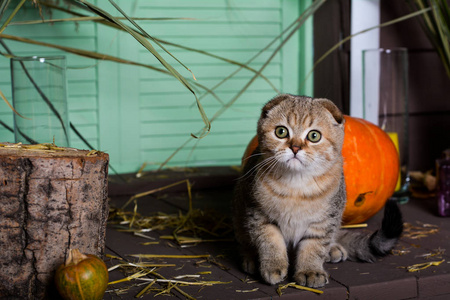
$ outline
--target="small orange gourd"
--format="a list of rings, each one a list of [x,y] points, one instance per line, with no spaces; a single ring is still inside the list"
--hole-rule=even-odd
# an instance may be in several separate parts
[[[345,134],[342,152],[344,160],[344,176],[346,184],[347,201],[343,216],[343,224],[357,224],[366,221],[380,210],[384,205],[387,200],[394,192],[397,182],[399,174],[399,161],[397,149],[389,136],[379,127],[365,120],[345,115]],[[242,163],[244,165],[247,159],[258,146],[258,140],[256,135],[248,145],[243,156]]]
[[[87,300],[98,300],[102,299],[107,287],[109,278],[107,268],[103,260],[94,255],[87,254],[83,254],[77,249],[72,249],[69,253],[68,257],[65,263],[60,266],[56,271],[55,276],[55,281],[58,291],[63,298],[67,300],[76,300],[80,299]]]

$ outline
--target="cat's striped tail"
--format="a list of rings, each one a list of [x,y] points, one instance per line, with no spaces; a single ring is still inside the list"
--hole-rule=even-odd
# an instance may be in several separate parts
[[[366,234],[358,232],[342,230],[338,237],[338,243],[347,250],[349,260],[369,262],[373,262],[378,258],[387,255],[395,246],[403,231],[403,223],[401,211],[395,201],[387,201],[385,206],[384,215],[380,229],[370,234]]]

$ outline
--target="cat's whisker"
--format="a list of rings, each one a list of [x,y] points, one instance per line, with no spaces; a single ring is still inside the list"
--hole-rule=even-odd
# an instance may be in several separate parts
[[[263,171],[267,166],[271,166],[274,163],[276,163],[276,159],[275,157],[271,157],[258,164],[257,172],[259,173],[262,169]]]
[[[282,164],[280,162],[278,165],[277,163],[276,170],[275,168],[274,173],[279,174],[280,174],[281,177],[281,173],[278,171],[282,168]]]
[[[274,157],[270,157],[266,159],[257,164],[254,169],[253,174],[256,170],[256,173],[259,179],[260,176],[258,175],[260,172],[262,170],[268,165],[272,164],[275,159]]]
[[[265,154],[266,153],[257,153],[253,154],[243,159],[243,161],[249,160],[249,159],[257,156],[261,156]]]
[[[270,157],[262,161],[257,164],[243,175],[237,179],[243,179],[248,177],[255,173],[255,171],[257,171],[261,168],[270,163],[270,161],[274,159],[274,157]]]
[[[278,165],[279,165],[279,160],[274,157],[274,158],[269,166],[260,174],[256,180],[265,180],[265,176],[267,176],[272,170],[272,169]]]

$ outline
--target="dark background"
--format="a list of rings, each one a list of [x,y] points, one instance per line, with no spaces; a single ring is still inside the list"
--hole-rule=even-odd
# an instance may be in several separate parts
[[[407,47],[409,56],[409,144],[410,170],[428,170],[435,168],[435,160],[440,157],[443,150],[450,147],[450,81],[438,55],[429,41],[420,24],[420,17],[417,17],[380,29],[380,48]],[[316,68],[314,76],[314,95],[323,95],[332,100],[347,114],[349,114],[350,76],[350,41],[333,53]],[[314,20],[314,50],[316,60],[341,39],[350,35],[350,17],[351,5],[350,0],[332,0],[325,3],[315,15]],[[411,13],[406,1],[381,0],[380,24]]]

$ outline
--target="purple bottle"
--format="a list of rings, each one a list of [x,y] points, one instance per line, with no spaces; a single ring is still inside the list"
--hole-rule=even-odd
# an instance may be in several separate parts
[[[450,158],[442,159],[437,160],[437,189],[438,211],[439,215],[445,217],[450,216]]]

